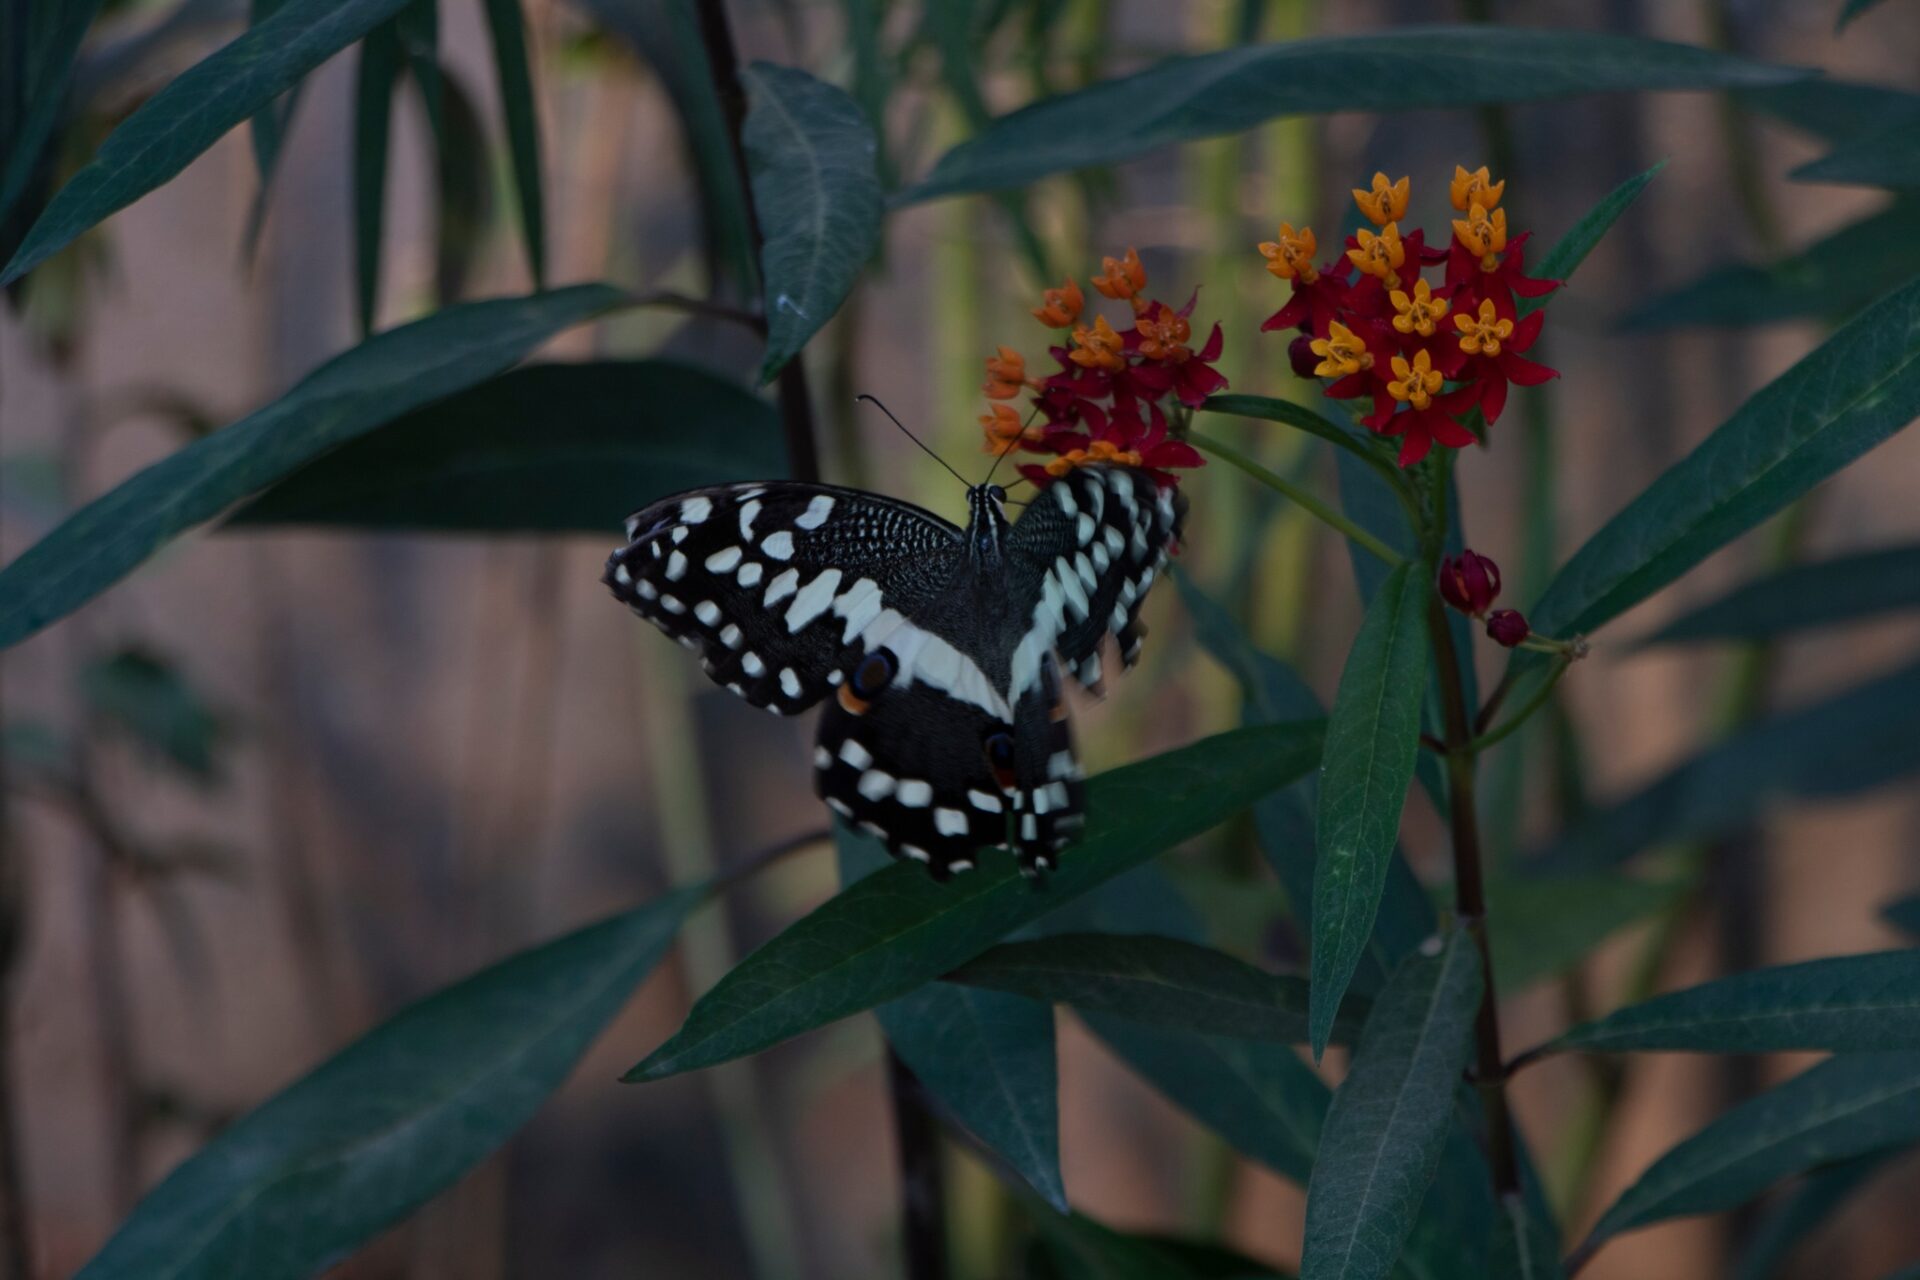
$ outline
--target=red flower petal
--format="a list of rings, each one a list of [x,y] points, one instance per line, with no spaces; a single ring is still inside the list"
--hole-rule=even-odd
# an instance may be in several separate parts
[[[1508,394],[1507,380],[1496,370],[1488,370],[1483,376],[1480,404],[1483,415],[1489,424],[1496,422],[1505,406]]]
[[[1507,350],[1499,358],[1499,365],[1507,380],[1522,386],[1535,386],[1559,376],[1558,371],[1524,358],[1513,351]]]

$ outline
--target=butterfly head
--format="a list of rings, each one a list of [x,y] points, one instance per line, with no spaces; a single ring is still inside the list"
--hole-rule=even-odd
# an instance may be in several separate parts
[[[991,483],[972,486],[968,489],[969,521],[966,535],[969,552],[977,564],[996,565],[1001,555],[1004,538],[1009,526],[1003,510],[1007,492],[1000,486]]]

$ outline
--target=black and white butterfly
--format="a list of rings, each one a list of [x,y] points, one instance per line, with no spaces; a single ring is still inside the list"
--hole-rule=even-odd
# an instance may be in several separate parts
[[[1072,749],[1058,668],[1097,692],[1101,687],[1101,643],[1111,631],[1128,667],[1141,649],[1139,609],[1181,529],[1185,500],[1138,470],[1094,464],[1056,480],[1009,524],[1002,487],[986,484],[969,488],[966,530],[915,506],[858,490],[809,483],[771,482],[712,487],[665,498],[628,518],[628,544],[611,554],[604,579],[617,598],[693,651],[714,681],[775,714],[792,716],[826,699],[814,754],[816,789],[834,813],[883,840],[892,854],[922,862],[939,880],[972,867],[982,847],[1009,846],[1029,873],[1044,872],[1083,826],[1084,776]]]

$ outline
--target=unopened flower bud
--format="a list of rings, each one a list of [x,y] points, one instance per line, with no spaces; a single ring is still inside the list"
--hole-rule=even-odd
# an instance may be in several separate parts
[[[1441,562],[1438,586],[1443,599],[1453,608],[1475,617],[1483,617],[1498,597],[1501,587],[1500,571],[1495,561],[1464,548],[1458,557],[1446,557]]]
[[[1516,610],[1504,609],[1492,612],[1487,619],[1487,635],[1502,647],[1514,648],[1526,640],[1531,632],[1523,615]]]
[[[1291,341],[1288,347],[1288,355],[1292,371],[1299,377],[1309,379],[1315,378],[1319,359],[1311,349],[1312,339],[1308,334],[1302,334]]]

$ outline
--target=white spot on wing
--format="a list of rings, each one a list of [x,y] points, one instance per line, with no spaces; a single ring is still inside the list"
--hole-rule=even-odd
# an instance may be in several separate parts
[[[751,588],[758,585],[764,574],[764,566],[758,562],[751,561],[741,565],[736,576],[740,585],[745,588]]]
[[[751,676],[758,677],[765,673],[765,665],[761,658],[754,651],[747,651],[742,654],[741,663],[742,669]]]
[[[896,780],[892,775],[880,770],[869,769],[860,776],[856,785],[860,795],[871,801],[878,801],[884,799],[894,791]]]
[[[795,634],[828,609],[843,574],[838,568],[829,568],[820,573],[797,594],[785,617],[786,626],[790,634]],[[766,546],[770,552],[773,538],[769,537]]]
[[[739,526],[743,542],[751,544],[752,538],[752,526],[761,509],[761,503],[756,500],[749,500],[741,507],[739,515]]]
[[[1003,813],[1003,805],[998,797],[978,790],[970,789],[967,793],[968,800],[975,807],[985,812],[996,813]]]
[[[761,546],[762,552],[771,559],[782,561],[790,559],[793,553],[793,537],[790,531],[781,530],[766,537]]]
[[[682,501],[679,514],[681,521],[688,525],[704,523],[711,516],[712,502],[707,496],[693,496]]]
[[[724,644],[733,649],[739,649],[743,641],[743,633],[737,625],[729,623],[720,633],[720,638]]]
[[[841,745],[838,757],[856,769],[867,769],[873,762],[871,754],[856,740],[848,738]]]
[[[665,575],[669,581],[678,581],[683,578],[688,567],[688,560],[684,553],[677,549],[672,552],[668,560]]]
[[[788,569],[778,575],[769,583],[764,599],[765,605],[770,608],[795,592],[799,575],[797,569]]]
[[[727,573],[733,571],[742,559],[743,551],[740,546],[730,546],[705,557],[704,566],[708,571],[715,573]]]
[[[718,606],[712,600],[704,600],[697,603],[694,607],[695,617],[703,624],[711,627],[717,623],[722,615]]]
[[[779,677],[781,689],[786,696],[792,699],[798,699],[802,693],[802,686],[796,672],[791,668],[782,668]]]
[[[805,512],[794,520],[795,527],[805,530],[816,529],[826,522],[835,504],[835,498],[822,494],[812,498]]]
[[[898,784],[897,797],[900,804],[909,808],[924,808],[931,804],[932,789],[929,783],[923,780],[903,780]]]
[[[940,807],[933,810],[933,818],[936,831],[941,835],[952,836],[965,835],[970,827],[966,814],[958,810]]]

